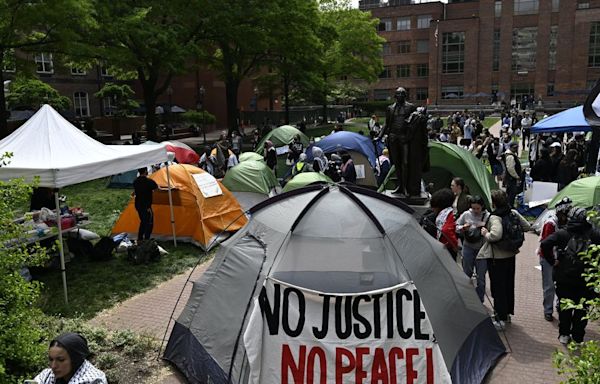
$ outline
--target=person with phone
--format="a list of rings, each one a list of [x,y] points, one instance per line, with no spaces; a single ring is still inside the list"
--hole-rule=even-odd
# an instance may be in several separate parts
[[[50,342],[48,353],[49,368],[45,369],[34,378],[33,382],[39,384],[108,384],[105,374],[90,363],[87,358],[90,354],[86,338],[76,333],[66,333],[59,336]]]

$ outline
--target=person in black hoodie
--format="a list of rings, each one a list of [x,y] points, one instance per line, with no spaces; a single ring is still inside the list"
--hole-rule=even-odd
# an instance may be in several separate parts
[[[578,253],[586,251],[589,244],[600,244],[600,232],[587,221],[587,212],[582,208],[573,207],[569,212],[567,225],[565,229],[561,229],[549,236],[540,243],[540,248],[546,261],[554,266],[554,278],[556,286],[556,294],[560,300],[565,299],[570,299],[577,303],[583,298],[592,298],[594,293],[587,285],[582,275],[585,265],[579,258]],[[567,344],[571,339],[578,343],[583,342],[587,322],[585,309],[564,309],[560,306],[559,311],[559,341],[563,344]],[[553,249],[557,250],[556,255]]]
[[[553,165],[550,156],[549,150],[545,148],[540,148],[540,158],[536,161],[531,170],[530,175],[533,181],[552,182],[553,172]]]

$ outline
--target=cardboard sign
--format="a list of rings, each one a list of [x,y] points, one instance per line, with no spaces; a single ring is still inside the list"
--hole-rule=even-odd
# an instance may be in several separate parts
[[[213,176],[208,173],[198,173],[192,175],[194,180],[199,188],[203,196],[206,198],[222,195],[223,193],[217,181]]]
[[[280,147],[276,147],[276,152],[277,156],[283,155],[288,153],[289,151],[289,145],[287,145]]]
[[[251,369],[249,382],[254,384],[347,383],[451,383],[451,379],[417,290],[412,282],[381,290],[356,294],[328,294],[303,289],[272,279],[267,279],[260,294],[255,301],[247,329],[244,334],[244,342]]]
[[[365,165],[363,164],[355,164],[355,170],[357,179],[364,179],[365,177]]]

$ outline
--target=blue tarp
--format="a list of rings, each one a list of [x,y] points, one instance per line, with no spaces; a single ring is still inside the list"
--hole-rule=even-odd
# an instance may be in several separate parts
[[[330,134],[313,145],[321,148],[326,154],[336,152],[338,149],[338,145],[340,145],[342,149],[349,151],[355,151],[360,153],[367,157],[372,167],[375,167],[377,162],[375,148],[373,142],[369,137],[361,135],[357,133],[348,131],[341,131]],[[306,151],[307,157],[309,161],[312,161],[312,149],[310,146]]]
[[[578,106],[566,110],[548,117],[540,121],[533,126],[531,132],[534,133],[562,133],[566,132],[591,131],[591,127],[586,120],[583,113],[583,106]]]

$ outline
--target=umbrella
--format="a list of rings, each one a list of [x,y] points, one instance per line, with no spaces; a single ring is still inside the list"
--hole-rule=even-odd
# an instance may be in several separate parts
[[[173,105],[170,109],[171,113],[183,113],[187,111],[181,107],[177,106],[178,105]]]
[[[318,183],[333,183],[332,179],[325,175],[321,173],[317,172],[302,172],[293,177],[292,179],[287,182],[283,189],[283,192],[288,192],[311,184]]]
[[[179,141],[165,141],[164,144],[166,145],[167,151],[175,153],[175,158],[179,164],[192,164],[196,165],[199,161],[200,157],[192,148],[185,144]]]
[[[572,182],[560,191],[550,202],[548,206],[550,208],[554,208],[557,202],[558,202],[564,197],[570,197],[574,206],[585,208],[590,208],[599,204],[600,204],[600,176],[592,176],[576,180]]]
[[[450,94],[446,94],[445,97],[446,98],[458,98],[459,96],[458,94],[454,93],[448,93]]]
[[[566,110],[548,117],[540,121],[533,126],[531,132],[534,133],[552,133],[556,132],[560,133],[565,132],[591,131],[590,125],[586,120],[583,111],[583,106],[578,106]]]

